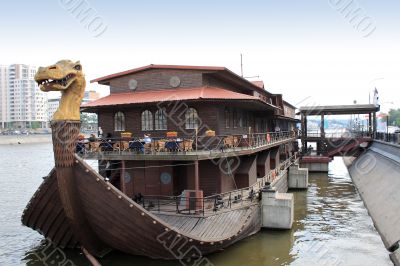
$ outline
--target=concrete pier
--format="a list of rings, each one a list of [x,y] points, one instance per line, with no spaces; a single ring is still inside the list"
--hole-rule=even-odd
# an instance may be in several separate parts
[[[262,227],[266,228],[281,229],[290,229],[292,228],[294,213],[294,199],[293,194],[289,193],[279,193],[273,188],[262,192]]]
[[[303,156],[300,161],[300,166],[303,168],[308,168],[309,173],[310,172],[328,172],[329,168],[329,163],[331,160],[331,158],[323,156]]]
[[[302,189],[307,189],[308,187],[308,169],[306,168],[300,168],[299,165],[293,165],[289,167],[288,182],[288,186],[289,188]]]

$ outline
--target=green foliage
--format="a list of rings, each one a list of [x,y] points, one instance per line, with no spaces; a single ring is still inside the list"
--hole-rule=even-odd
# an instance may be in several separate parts
[[[41,123],[37,121],[33,121],[32,123],[31,121],[31,128],[33,129],[37,129],[41,127]]]
[[[400,109],[391,109],[389,112],[389,125],[400,126]],[[387,118],[385,117],[387,116],[383,117],[380,119],[384,122],[386,122]]]
[[[96,114],[88,113],[81,113],[81,123],[84,124],[96,124],[97,122],[97,116]]]

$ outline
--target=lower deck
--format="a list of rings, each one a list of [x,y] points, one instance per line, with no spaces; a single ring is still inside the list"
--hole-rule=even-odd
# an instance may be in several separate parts
[[[219,194],[248,188],[257,182],[259,179],[269,175],[273,175],[282,168],[282,164],[293,156],[296,152],[292,141],[272,148],[248,155],[224,157],[219,159],[199,160],[192,161],[166,160],[109,160],[89,161],[91,165],[98,164],[99,173],[104,177],[109,179],[111,183],[125,193],[128,197],[138,199],[144,196],[150,199],[154,197],[151,204],[153,208],[158,208],[159,205],[168,206],[172,209],[176,209],[176,203],[168,197],[184,196],[185,191],[202,191],[202,196],[206,197]],[[233,202],[236,197],[231,195]],[[201,204],[207,206],[206,202]]]

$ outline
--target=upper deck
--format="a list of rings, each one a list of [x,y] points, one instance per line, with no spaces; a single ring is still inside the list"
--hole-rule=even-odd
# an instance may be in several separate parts
[[[86,140],[79,142],[77,148],[77,152],[83,159],[108,160],[156,160],[179,161],[207,160],[237,156],[248,155],[272,148],[290,142],[296,141],[298,136],[295,131],[290,132],[272,132],[243,135],[215,136],[193,136],[189,138],[179,139],[152,138],[148,140],[134,138],[130,139],[114,139],[90,141]]]

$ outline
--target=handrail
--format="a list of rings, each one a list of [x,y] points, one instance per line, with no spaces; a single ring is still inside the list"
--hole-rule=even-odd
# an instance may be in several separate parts
[[[344,131],[346,132],[341,131],[339,132],[324,132],[325,139],[326,138],[346,138],[346,139],[350,138],[369,137],[367,136],[372,137],[372,133],[370,133],[367,131]],[[315,131],[307,131],[307,136],[305,137],[315,137],[319,138],[323,136],[322,135],[321,131],[317,130]]]
[[[113,153],[117,152],[122,153],[133,152],[147,154],[158,154],[174,152],[192,152],[205,151],[210,153],[215,152],[235,151],[239,150],[252,149],[275,144],[275,143],[297,137],[297,131],[283,131],[281,132],[272,132],[244,134],[221,135],[213,136],[201,135],[199,136],[193,135],[180,138],[178,137],[173,138],[159,137],[151,137],[151,139],[144,139],[136,137],[130,138],[106,138],[93,140],[89,138],[79,139],[77,145],[77,153],[82,154],[98,152]]]
[[[258,196],[259,191],[264,187],[267,182],[273,182],[277,176],[279,176],[288,169],[293,162],[298,158],[298,154],[296,152],[295,154],[280,164],[276,169],[272,170],[266,175],[251,186],[227,192],[216,194],[210,196],[204,197],[169,196],[148,195],[144,196],[141,203],[144,208],[160,212],[170,212],[184,214],[190,214],[197,213],[204,216],[207,211],[214,213],[224,208],[230,209],[234,206],[242,206],[247,203],[252,203]],[[183,203],[187,203],[190,200],[192,204],[181,204]]]
[[[380,132],[376,132],[374,138],[376,140],[378,140],[390,143],[396,144],[400,144],[400,133],[392,133]]]

